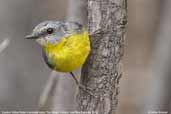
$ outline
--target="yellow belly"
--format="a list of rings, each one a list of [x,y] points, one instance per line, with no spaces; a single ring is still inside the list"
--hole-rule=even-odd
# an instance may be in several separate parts
[[[53,46],[47,46],[45,49],[45,51],[47,55],[48,61],[50,61],[50,65],[51,64],[55,67],[52,69],[62,72],[70,72],[80,67],[85,61],[90,51],[90,44],[88,32],[85,31],[85,32],[77,34],[74,34],[68,37],[62,39],[57,45]]]

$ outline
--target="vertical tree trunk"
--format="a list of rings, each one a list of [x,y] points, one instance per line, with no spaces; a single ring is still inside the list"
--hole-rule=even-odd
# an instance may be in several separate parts
[[[91,88],[94,95],[93,97],[84,91],[80,90],[77,96],[77,101],[79,105],[78,109],[82,111],[95,111],[99,114],[113,114],[115,113],[118,102],[119,85],[119,81],[122,75],[121,61],[120,61],[123,55],[124,41],[125,34],[126,32],[125,27],[127,23],[127,0],[88,0],[88,26],[89,32],[91,36],[91,49],[92,47],[91,53],[85,65],[83,66],[81,79],[81,83],[87,87]]]

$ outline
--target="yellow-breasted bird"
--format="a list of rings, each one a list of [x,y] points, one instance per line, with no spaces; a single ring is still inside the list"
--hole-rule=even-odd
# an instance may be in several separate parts
[[[34,39],[42,46],[43,50],[43,56],[44,60],[49,67],[53,70],[55,70],[61,72],[70,72],[70,73],[76,82],[77,86],[81,86],[72,72],[83,65],[90,52],[90,42],[88,33],[84,27],[76,22],[69,22],[51,21],[45,21],[36,26],[33,31],[31,35],[26,36],[27,39]]]

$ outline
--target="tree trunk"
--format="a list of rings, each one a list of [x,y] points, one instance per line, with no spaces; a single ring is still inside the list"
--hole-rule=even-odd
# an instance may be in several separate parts
[[[78,109],[82,111],[95,111],[99,114],[113,114],[115,113],[118,102],[119,85],[119,81],[122,75],[121,59],[123,55],[124,41],[126,31],[125,27],[127,23],[127,0],[88,0],[88,27],[91,38],[91,53],[84,66],[83,66],[81,79],[81,83],[87,87],[92,89],[93,97],[88,93],[84,91],[80,90],[77,96]]]

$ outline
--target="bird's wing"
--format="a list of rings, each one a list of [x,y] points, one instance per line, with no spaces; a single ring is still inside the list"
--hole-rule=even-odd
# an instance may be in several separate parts
[[[42,55],[45,62],[48,66],[49,68],[54,69],[55,66],[51,63],[50,63],[46,54],[44,50],[42,48]]]

